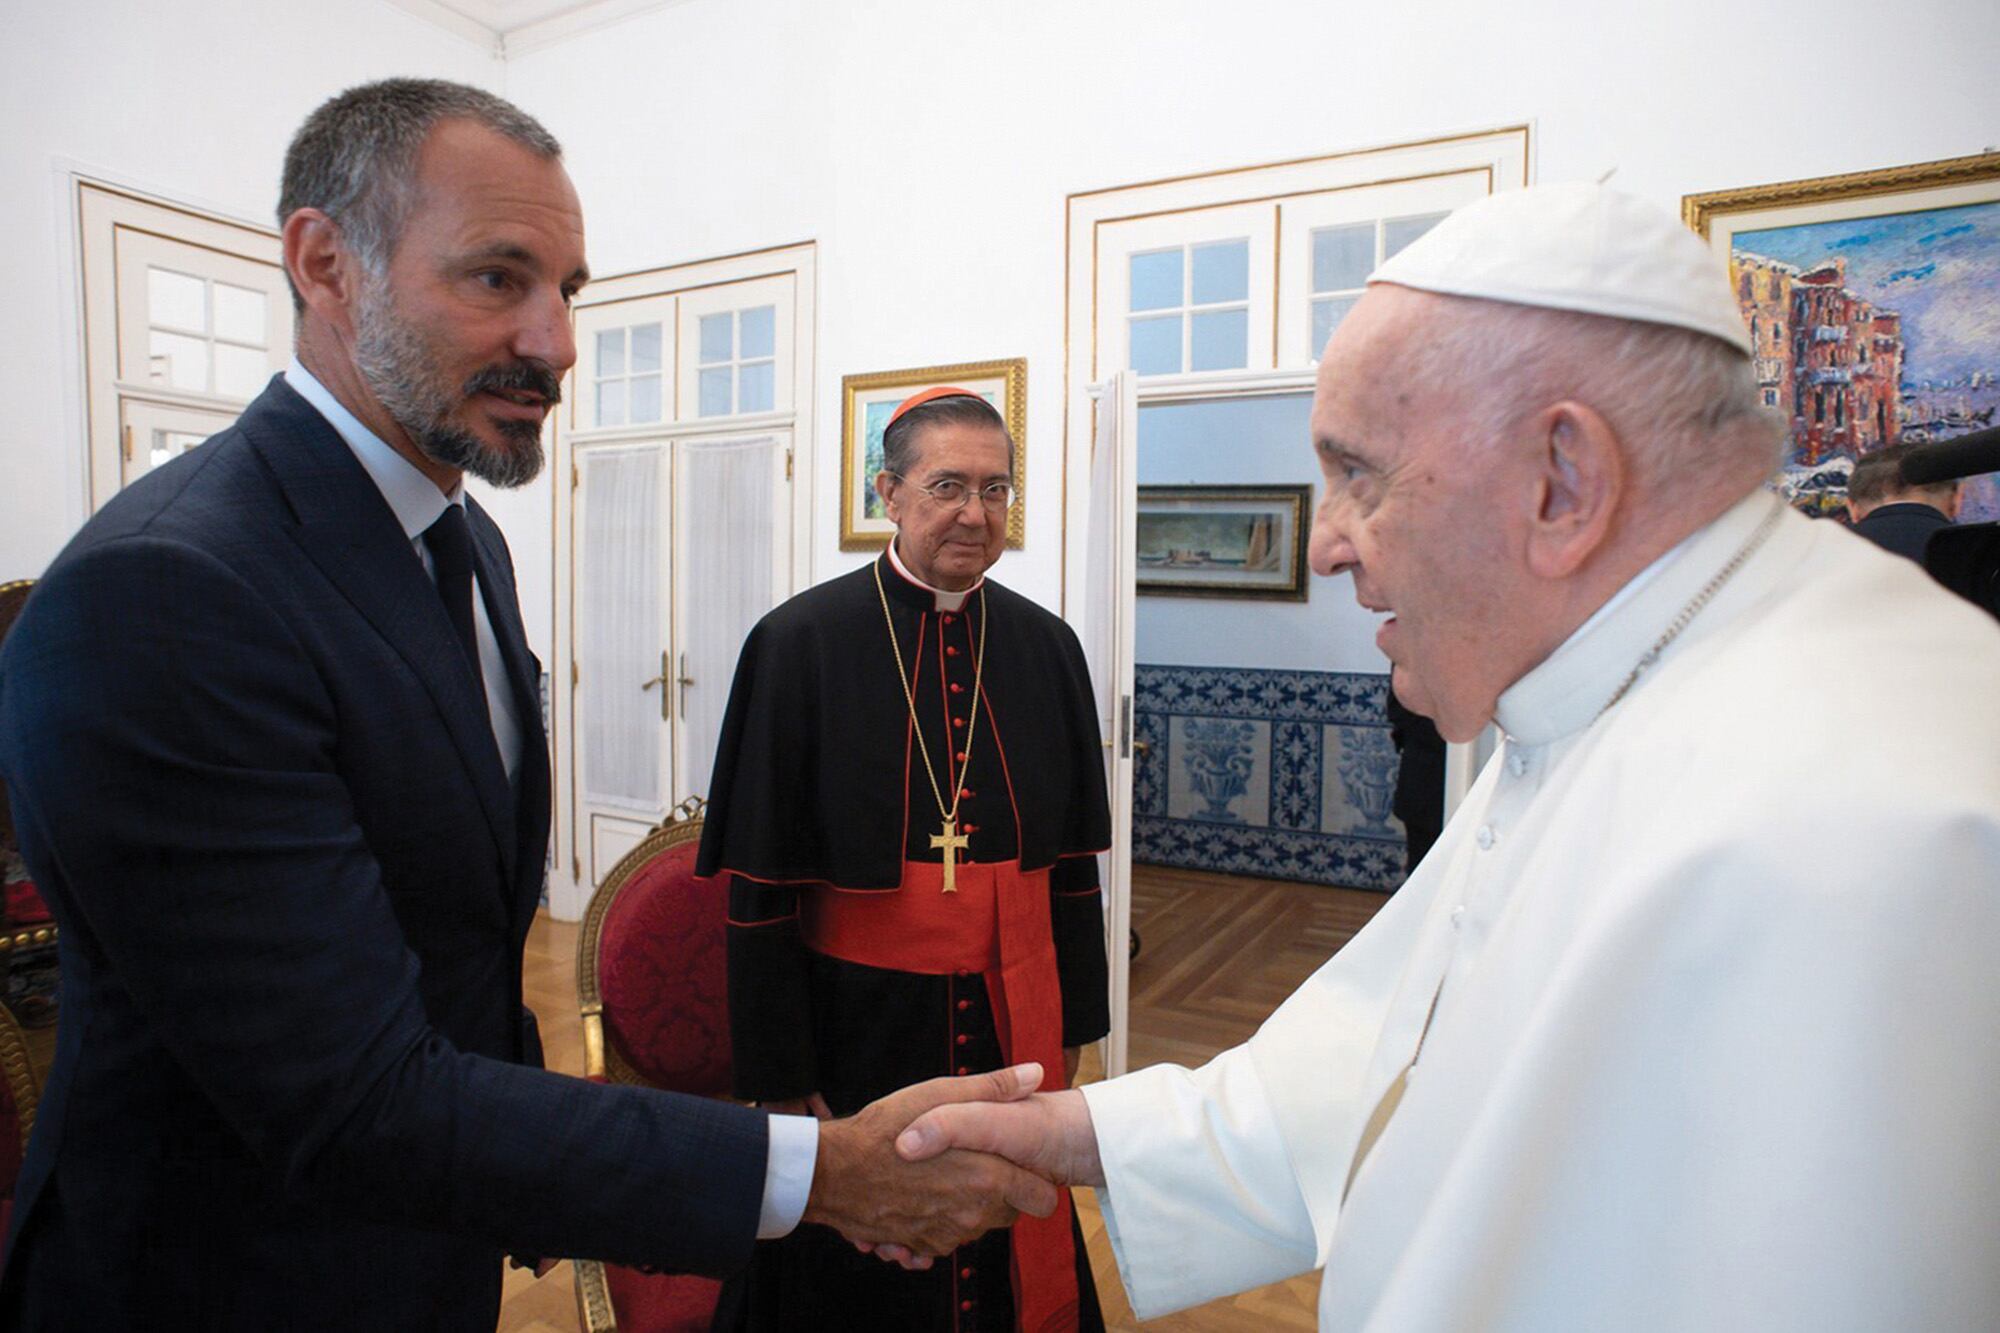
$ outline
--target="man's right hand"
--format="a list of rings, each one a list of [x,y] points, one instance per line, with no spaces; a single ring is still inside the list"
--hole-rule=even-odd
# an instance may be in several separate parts
[[[994,1228],[1010,1224],[1019,1213],[1048,1216],[1059,1199],[1053,1184],[995,1156],[952,1149],[917,1163],[897,1154],[895,1140],[911,1122],[934,1108],[956,1103],[1013,1101],[1031,1094],[1041,1080],[1040,1066],[1030,1064],[979,1075],[932,1080],[884,1097],[850,1118],[822,1122],[813,1182],[803,1220],[830,1226],[865,1250],[888,1245],[915,1256],[941,1256]]]

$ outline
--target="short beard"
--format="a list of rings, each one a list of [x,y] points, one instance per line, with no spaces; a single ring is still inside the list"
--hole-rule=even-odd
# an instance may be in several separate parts
[[[450,423],[449,414],[458,403],[486,390],[527,390],[539,394],[553,407],[560,399],[560,378],[540,362],[518,362],[510,366],[489,366],[477,372],[454,394],[442,387],[445,379],[422,335],[397,315],[387,283],[371,274],[366,278],[357,320],[355,363],[360,376],[388,414],[405,431],[421,453],[434,462],[474,476],[498,488],[511,489],[527,484],[539,474],[544,460],[540,422],[505,421],[498,424],[507,447],[491,448],[466,430]]]

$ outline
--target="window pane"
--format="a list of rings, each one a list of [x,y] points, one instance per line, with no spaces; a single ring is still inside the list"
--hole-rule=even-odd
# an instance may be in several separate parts
[[[738,388],[740,401],[739,410],[746,413],[772,410],[774,403],[774,362],[743,364],[739,370]]]
[[[661,417],[662,389],[662,377],[657,374],[636,376],[630,382],[630,421],[634,424],[659,421]]]
[[[1419,216],[1384,220],[1384,259],[1393,256],[1426,233],[1445,217],[1446,213],[1441,212]]]
[[[1313,276],[1312,289],[1316,292],[1347,290],[1361,287],[1374,266],[1375,226],[1371,221],[1318,230],[1313,233]]]
[[[1334,329],[1359,298],[1355,297],[1335,297],[1316,300],[1312,303],[1312,324],[1311,331],[1313,360],[1317,362],[1324,350],[1325,345]]]
[[[631,331],[631,369],[635,374],[661,370],[662,326],[657,322],[632,326]]]
[[[625,369],[626,329],[621,328],[601,331],[597,334],[596,347],[596,374],[599,378],[624,375]]]
[[[1129,259],[1130,279],[1130,296],[1129,309],[1133,311],[1176,308],[1183,304],[1182,251],[1175,250],[1133,255]]]
[[[739,357],[746,359],[775,356],[775,307],[767,305],[740,312],[739,336],[740,340]]]
[[[215,391],[225,396],[247,400],[256,397],[270,375],[266,352],[261,349],[239,347],[226,344],[215,344],[213,351],[215,362]]]
[[[626,424],[626,383],[620,379],[598,383],[597,388],[597,404],[596,425],[601,426],[616,426]]]
[[[150,378],[153,383],[196,392],[207,392],[209,388],[209,346],[204,340],[152,330],[150,334]]]
[[[1198,313],[1191,316],[1191,370],[1199,371],[1244,368],[1247,364],[1248,311],[1243,309]]]
[[[1181,356],[1182,318],[1174,316],[1130,320],[1130,369],[1141,375],[1178,373],[1182,369]]]
[[[148,323],[157,326],[167,326],[199,332],[207,331],[206,306],[206,283],[198,278],[164,269],[149,266],[147,270],[148,296]]]
[[[199,445],[204,437],[194,433],[157,429],[152,432],[152,440],[149,452],[150,466],[156,467]]]
[[[704,417],[730,415],[732,405],[732,370],[726,367],[715,369],[704,369],[699,372],[698,415]]]
[[[1243,239],[1195,246],[1192,252],[1192,302],[1197,305],[1246,300],[1248,296],[1248,240]]]
[[[213,285],[214,317],[214,337],[259,347],[266,346],[267,312],[267,295],[261,291],[218,282]]]
[[[731,361],[733,353],[733,312],[724,312],[717,314],[701,316],[699,320],[699,364],[708,364]]]

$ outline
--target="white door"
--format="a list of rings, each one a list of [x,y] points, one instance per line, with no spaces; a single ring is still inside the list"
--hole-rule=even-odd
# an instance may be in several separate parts
[[[786,477],[791,434],[777,433],[592,445],[578,448],[574,605],[577,673],[573,690],[578,857],[593,886],[680,801],[706,795],[735,662],[749,628],[790,592],[791,486]]]
[[[1122,370],[1097,386],[1086,556],[1085,619],[1082,636],[1097,698],[1100,725],[1106,746],[1106,770],[1111,806],[1112,844],[1102,869],[1110,993],[1110,1025],[1105,1053],[1106,1075],[1121,1076],[1128,1068],[1133,776],[1133,728],[1136,513],[1136,375]]]
[[[674,654],[677,737],[673,789],[676,802],[691,796],[707,797],[723,716],[741,643],[758,620],[788,594],[790,581],[790,489],[786,480],[790,433],[781,432],[751,438],[691,440],[675,444],[674,565]]]

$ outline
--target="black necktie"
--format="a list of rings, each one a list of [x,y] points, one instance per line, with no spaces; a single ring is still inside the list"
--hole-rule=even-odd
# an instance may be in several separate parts
[[[475,678],[481,687],[480,703],[484,706],[483,677],[474,621],[474,572],[471,533],[464,509],[459,504],[447,505],[443,514],[423,535],[423,541],[432,555],[436,588],[459,639]]]

